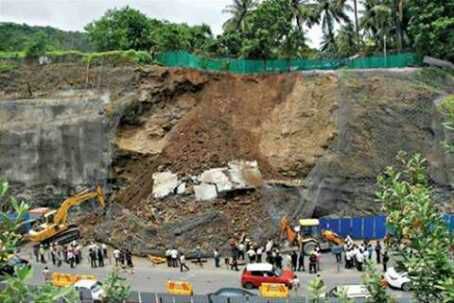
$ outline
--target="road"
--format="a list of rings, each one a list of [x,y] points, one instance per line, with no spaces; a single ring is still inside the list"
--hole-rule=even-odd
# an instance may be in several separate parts
[[[165,264],[155,266],[145,258],[134,258],[134,273],[122,271],[121,275],[127,279],[131,286],[132,290],[148,292],[166,292],[165,285],[168,280],[174,280],[187,281],[192,283],[195,294],[205,294],[216,291],[217,289],[225,287],[241,287],[240,282],[241,271],[238,272],[229,270],[225,267],[215,269],[212,259],[205,263],[203,268],[189,262],[188,263],[191,270],[180,274],[179,269],[169,268]],[[342,265],[338,273],[334,255],[327,253],[322,255],[320,276],[324,281],[328,291],[336,285],[356,284],[361,283],[361,273],[355,270],[345,270]],[[113,269],[113,267],[108,260],[107,265],[102,268],[90,268],[86,258],[84,258],[83,262],[72,270],[69,265],[64,263],[60,268],[54,266],[50,263],[46,264],[49,268],[51,272],[55,271],[67,273],[84,274],[89,274],[94,275],[102,282]],[[30,247],[25,247],[20,254],[29,260],[33,260],[32,264],[33,270],[33,276],[31,283],[36,285],[44,282],[42,271],[45,265],[40,263],[36,263],[33,259]],[[304,296],[308,294],[307,289],[308,282],[316,276],[303,271],[297,273],[301,283],[301,287],[297,290],[292,290],[291,296]],[[389,290],[395,298],[409,298],[411,294],[396,290]],[[83,252],[83,257],[87,256],[86,248]]]

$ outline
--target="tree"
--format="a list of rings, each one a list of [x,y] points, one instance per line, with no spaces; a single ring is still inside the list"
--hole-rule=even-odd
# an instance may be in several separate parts
[[[353,4],[354,16],[355,25],[356,41],[359,46],[360,40],[359,27],[358,10],[358,0],[353,0]]]
[[[324,36],[325,45],[335,44],[335,24],[344,22],[345,23],[351,23],[350,19],[347,14],[347,11],[351,11],[351,7],[346,3],[346,0],[318,0],[318,17],[319,23],[321,22],[322,31]]]
[[[106,299],[108,299],[108,302],[115,303],[123,303],[127,299],[129,295],[130,289],[129,285],[127,285],[124,278],[120,277],[118,272],[119,271],[115,270],[111,273],[110,273],[103,285],[103,289],[105,293]]]
[[[46,34],[42,32],[37,32],[39,33],[35,34],[33,39],[27,47],[25,51],[25,54],[26,58],[35,59],[46,54],[46,52],[48,49],[48,40]]]
[[[138,50],[148,50],[153,46],[150,38],[151,30],[151,25],[148,18],[138,10],[126,6],[126,7],[119,9],[113,9],[109,10],[98,20],[92,22],[85,26],[85,30],[87,31],[89,38],[93,43],[98,51],[119,50],[127,50],[131,49]]]
[[[454,1],[450,0],[407,0],[408,11],[411,17],[408,26],[409,34],[414,47],[420,55],[427,55],[449,60],[454,62],[454,32]]]
[[[308,302],[315,303],[321,303],[327,301],[325,300],[326,294],[326,288],[323,281],[320,277],[317,276],[317,277],[311,280],[308,285],[308,290],[310,294],[310,301]]]
[[[293,16],[291,4],[288,0],[264,0],[251,15],[249,19],[249,25],[247,29],[243,34],[243,39],[241,51],[241,55],[246,58],[263,59],[283,57],[296,57],[300,51],[306,49],[304,42],[304,35],[295,26],[293,22]]]
[[[375,302],[386,303],[396,302],[386,291],[382,284],[382,277],[378,270],[373,262],[366,262],[366,270],[362,277],[362,279],[367,288],[369,293],[372,296],[368,300],[368,302],[375,303]]]
[[[39,302],[37,303],[54,302],[62,298],[66,303],[79,302],[78,297],[73,287],[63,288],[57,288],[49,284],[42,285],[32,288],[26,283],[32,277],[32,268],[25,266],[16,266],[14,269],[14,275],[8,276],[5,281],[5,287],[0,294],[0,302],[6,303]],[[0,212],[0,249],[0,268],[7,266],[9,256],[15,253],[19,242],[22,236],[17,232],[28,209],[28,205],[23,202],[18,203],[12,196],[9,200],[5,200],[8,189],[8,183],[3,181],[0,184],[0,204],[5,204],[10,207],[10,212]]]
[[[354,27],[352,23],[347,23],[340,28],[337,33],[335,39],[335,48],[336,52],[335,56],[342,58],[350,57],[358,52],[359,45],[356,43]]]
[[[303,25],[306,24],[310,29],[313,25],[317,23],[317,4],[310,0],[291,0],[291,6],[293,14],[294,19],[296,22],[299,31],[303,33]]]
[[[393,27],[392,16],[392,11],[387,1],[377,0],[367,0],[363,2],[364,7],[364,11],[362,12],[362,16],[360,20],[361,27],[364,29],[366,38],[368,38],[372,40],[375,46],[375,50],[384,50],[384,41],[387,37],[389,38],[391,31]],[[388,44],[388,48],[392,47]]]
[[[232,31],[239,31],[243,32],[246,28],[247,20],[250,15],[257,6],[257,0],[233,0],[233,4],[227,5],[223,11],[223,13],[227,13],[231,15],[231,18],[224,23],[223,27],[225,32]]]
[[[453,244],[453,240],[439,210],[435,206],[432,200],[432,192],[426,170],[426,160],[419,154],[409,157],[404,153],[399,153],[397,158],[402,167],[401,172],[391,167],[387,167],[383,175],[378,177],[378,183],[377,200],[382,202],[387,213],[387,225],[392,232],[387,241],[388,247],[396,257],[398,265],[408,272],[417,302],[440,302],[450,294],[439,291],[450,284],[449,279],[454,276],[454,266],[453,261],[449,259],[449,251]]]

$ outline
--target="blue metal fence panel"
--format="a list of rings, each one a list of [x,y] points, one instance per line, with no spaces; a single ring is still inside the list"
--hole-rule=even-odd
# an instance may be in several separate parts
[[[374,223],[375,229],[374,238],[380,239],[378,238],[384,238],[386,234],[386,217],[384,216],[375,216],[374,219]]]
[[[336,233],[340,234],[340,219],[330,219],[329,224],[329,229],[335,232]]]
[[[347,235],[351,235],[351,222],[352,222],[351,218],[343,218],[341,219],[340,220],[340,235],[343,235],[341,236],[346,237]]]
[[[375,217],[371,216],[367,217],[364,217],[364,226],[363,239],[370,239],[375,238],[374,235],[374,231]]]
[[[449,227],[451,232],[454,232],[454,215],[450,215],[450,225]]]
[[[354,239],[361,239],[363,236],[363,217],[354,217],[356,218],[352,218],[352,222],[351,237]]]

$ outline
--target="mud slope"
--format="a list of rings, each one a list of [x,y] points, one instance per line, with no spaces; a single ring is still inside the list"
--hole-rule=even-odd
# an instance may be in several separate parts
[[[54,64],[41,67],[23,67],[11,73],[0,73],[0,154],[0,172],[15,185],[14,189],[39,205],[49,204],[53,197],[59,197],[96,182],[103,184],[110,195],[110,201],[117,203],[97,225],[86,229],[96,237],[118,246],[127,241],[136,254],[162,251],[169,243],[188,248],[199,242],[205,249],[225,245],[227,240],[246,232],[257,240],[275,234],[279,219],[286,214],[296,219],[302,216],[352,215],[379,213],[381,208],[374,200],[376,176],[388,165],[396,164],[394,158],[398,151],[420,152],[427,158],[436,201],[446,212],[454,209],[454,158],[445,153],[441,143],[446,137],[437,103],[442,97],[453,93],[454,79],[450,74],[429,69],[320,72],[256,76],[239,76],[155,67],[94,67],[90,69],[70,64]],[[214,192],[212,199],[201,199]],[[21,123],[36,117],[33,123]]]

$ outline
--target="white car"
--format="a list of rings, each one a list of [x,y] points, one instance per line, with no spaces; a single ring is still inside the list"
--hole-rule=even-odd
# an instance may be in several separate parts
[[[104,291],[102,288],[102,284],[99,282],[95,280],[80,280],[74,284],[75,289],[79,292],[80,295],[82,300],[92,300],[95,302],[101,302],[104,296]]]
[[[397,271],[394,267],[389,267],[391,268],[388,268],[384,276],[385,279],[389,286],[400,289],[404,291],[408,291],[411,289],[410,280],[407,273],[405,272],[401,272]]]
[[[339,285],[335,287],[328,292],[328,297],[334,298],[338,297],[341,292],[345,292],[345,293],[348,298],[355,299],[366,299],[370,297],[371,296],[366,286],[361,284],[357,284],[359,285]]]

